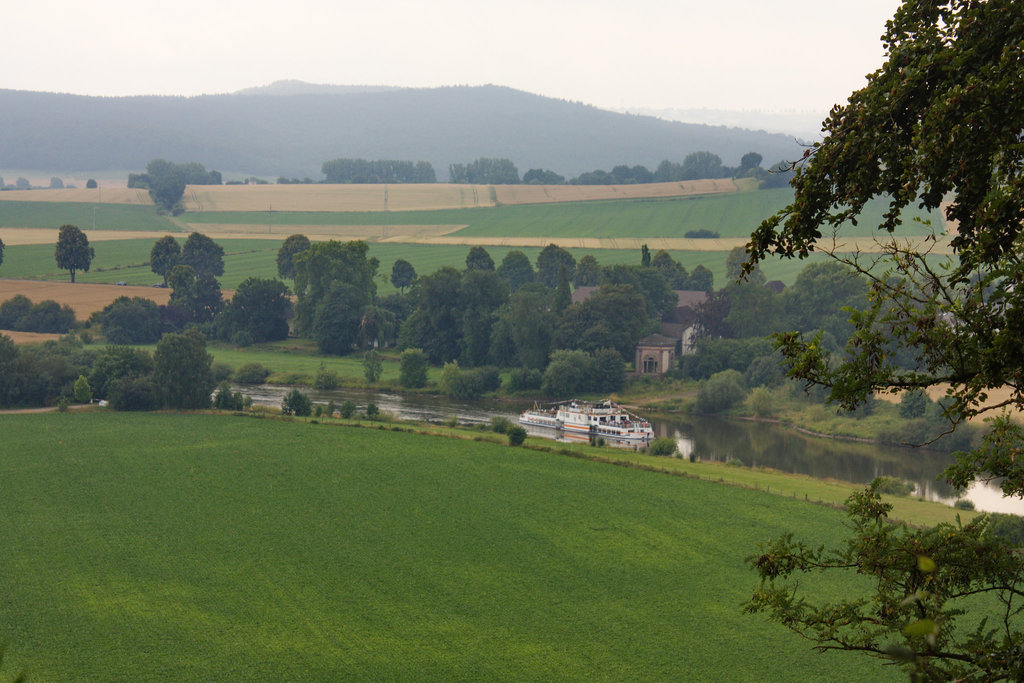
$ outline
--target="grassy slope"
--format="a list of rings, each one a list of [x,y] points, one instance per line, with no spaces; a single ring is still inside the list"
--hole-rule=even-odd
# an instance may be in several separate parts
[[[0,201],[0,226],[30,228],[55,228],[65,224],[73,224],[85,229],[92,229],[94,219],[97,228],[107,230],[132,230],[181,232],[181,228],[166,217],[159,215],[154,207],[122,204],[95,204],[89,203]]]
[[[877,680],[897,673],[858,656],[816,655],[799,639],[738,609],[755,583],[742,558],[784,526],[818,543],[841,529],[837,512],[756,492],[485,444],[385,432],[211,416],[72,413],[0,417],[5,443],[0,468],[5,487],[0,548],[8,581],[0,613],[9,647],[5,664],[13,671],[25,669],[34,680],[102,679],[335,680],[341,677],[392,679]]]

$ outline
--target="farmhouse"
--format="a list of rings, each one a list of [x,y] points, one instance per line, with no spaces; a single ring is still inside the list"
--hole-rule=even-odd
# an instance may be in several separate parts
[[[703,291],[687,290],[674,290],[677,297],[677,305],[661,318],[660,333],[646,337],[637,343],[634,370],[639,374],[663,374],[671,368],[676,358],[695,353],[695,340],[697,329],[697,310],[707,299],[707,293]],[[572,303],[579,303],[585,300],[600,287],[584,286],[576,289],[572,295]]]

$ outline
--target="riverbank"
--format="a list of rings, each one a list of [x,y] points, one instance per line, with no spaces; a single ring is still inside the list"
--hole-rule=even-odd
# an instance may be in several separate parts
[[[522,447],[527,450],[556,456],[578,458],[619,466],[644,470],[766,492],[774,495],[823,505],[833,508],[842,508],[850,494],[863,486],[848,481],[789,473],[766,467],[737,466],[713,461],[692,461],[683,457],[665,457],[653,456],[639,450],[592,446],[585,443],[556,442],[540,436],[529,435]],[[388,418],[374,420],[358,417],[349,419],[325,416],[302,418],[278,417],[273,411],[260,408],[250,414],[259,417],[337,426],[417,434],[427,436],[503,444],[507,444],[507,437],[491,430],[488,424],[458,425],[454,419],[444,423],[401,421]],[[914,496],[887,496],[883,499],[893,504],[892,518],[923,526],[955,521],[958,514],[965,521],[981,513],[954,509],[947,505]]]

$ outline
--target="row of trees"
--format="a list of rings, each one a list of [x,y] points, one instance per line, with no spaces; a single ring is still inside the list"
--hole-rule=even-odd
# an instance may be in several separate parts
[[[633,184],[733,177],[755,176],[771,187],[780,187],[787,184],[791,174],[786,172],[769,172],[761,168],[762,156],[755,152],[744,154],[738,167],[725,166],[718,155],[707,151],[698,151],[687,155],[682,163],[663,160],[653,172],[642,165],[617,165],[609,171],[597,169],[570,179],[553,171],[540,168],[529,169],[521,177],[515,164],[508,158],[480,158],[468,163],[450,164],[449,169],[449,182],[463,184],[532,184],[555,185],[570,184],[589,185]],[[341,158],[325,162],[322,167],[326,183],[436,183],[436,175],[430,163],[423,161],[370,160]],[[277,183],[288,184],[315,181],[281,178]]]
[[[395,183],[437,183],[435,171],[429,162],[422,161],[377,160],[373,161],[362,159],[340,158],[322,163],[322,170],[326,183],[348,184]]]
[[[212,357],[206,350],[204,336],[195,330],[179,334],[167,334],[160,339],[154,353],[125,346],[110,346],[101,351],[86,350],[81,341],[72,336],[33,345],[16,346],[9,337],[0,334],[0,407],[47,405],[82,397],[108,400],[113,407],[122,410],[149,410],[161,407],[188,409],[209,407],[214,381]]]

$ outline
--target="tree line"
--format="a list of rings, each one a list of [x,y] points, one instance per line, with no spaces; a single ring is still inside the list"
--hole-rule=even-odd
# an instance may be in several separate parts
[[[787,164],[780,162],[769,171],[761,167],[762,156],[755,152],[744,154],[738,167],[725,166],[718,155],[707,151],[698,151],[687,155],[682,163],[663,160],[653,172],[642,165],[617,165],[609,171],[598,169],[570,178],[544,168],[531,168],[521,176],[515,163],[507,158],[479,158],[471,162],[450,164],[448,182],[458,184],[506,184],[589,185],[636,184],[721,178],[754,177],[769,187],[781,187],[787,185],[792,175]],[[322,169],[326,183],[437,183],[435,171],[429,162],[340,158],[324,162]],[[278,184],[315,183],[310,179],[301,180],[281,177]]]

